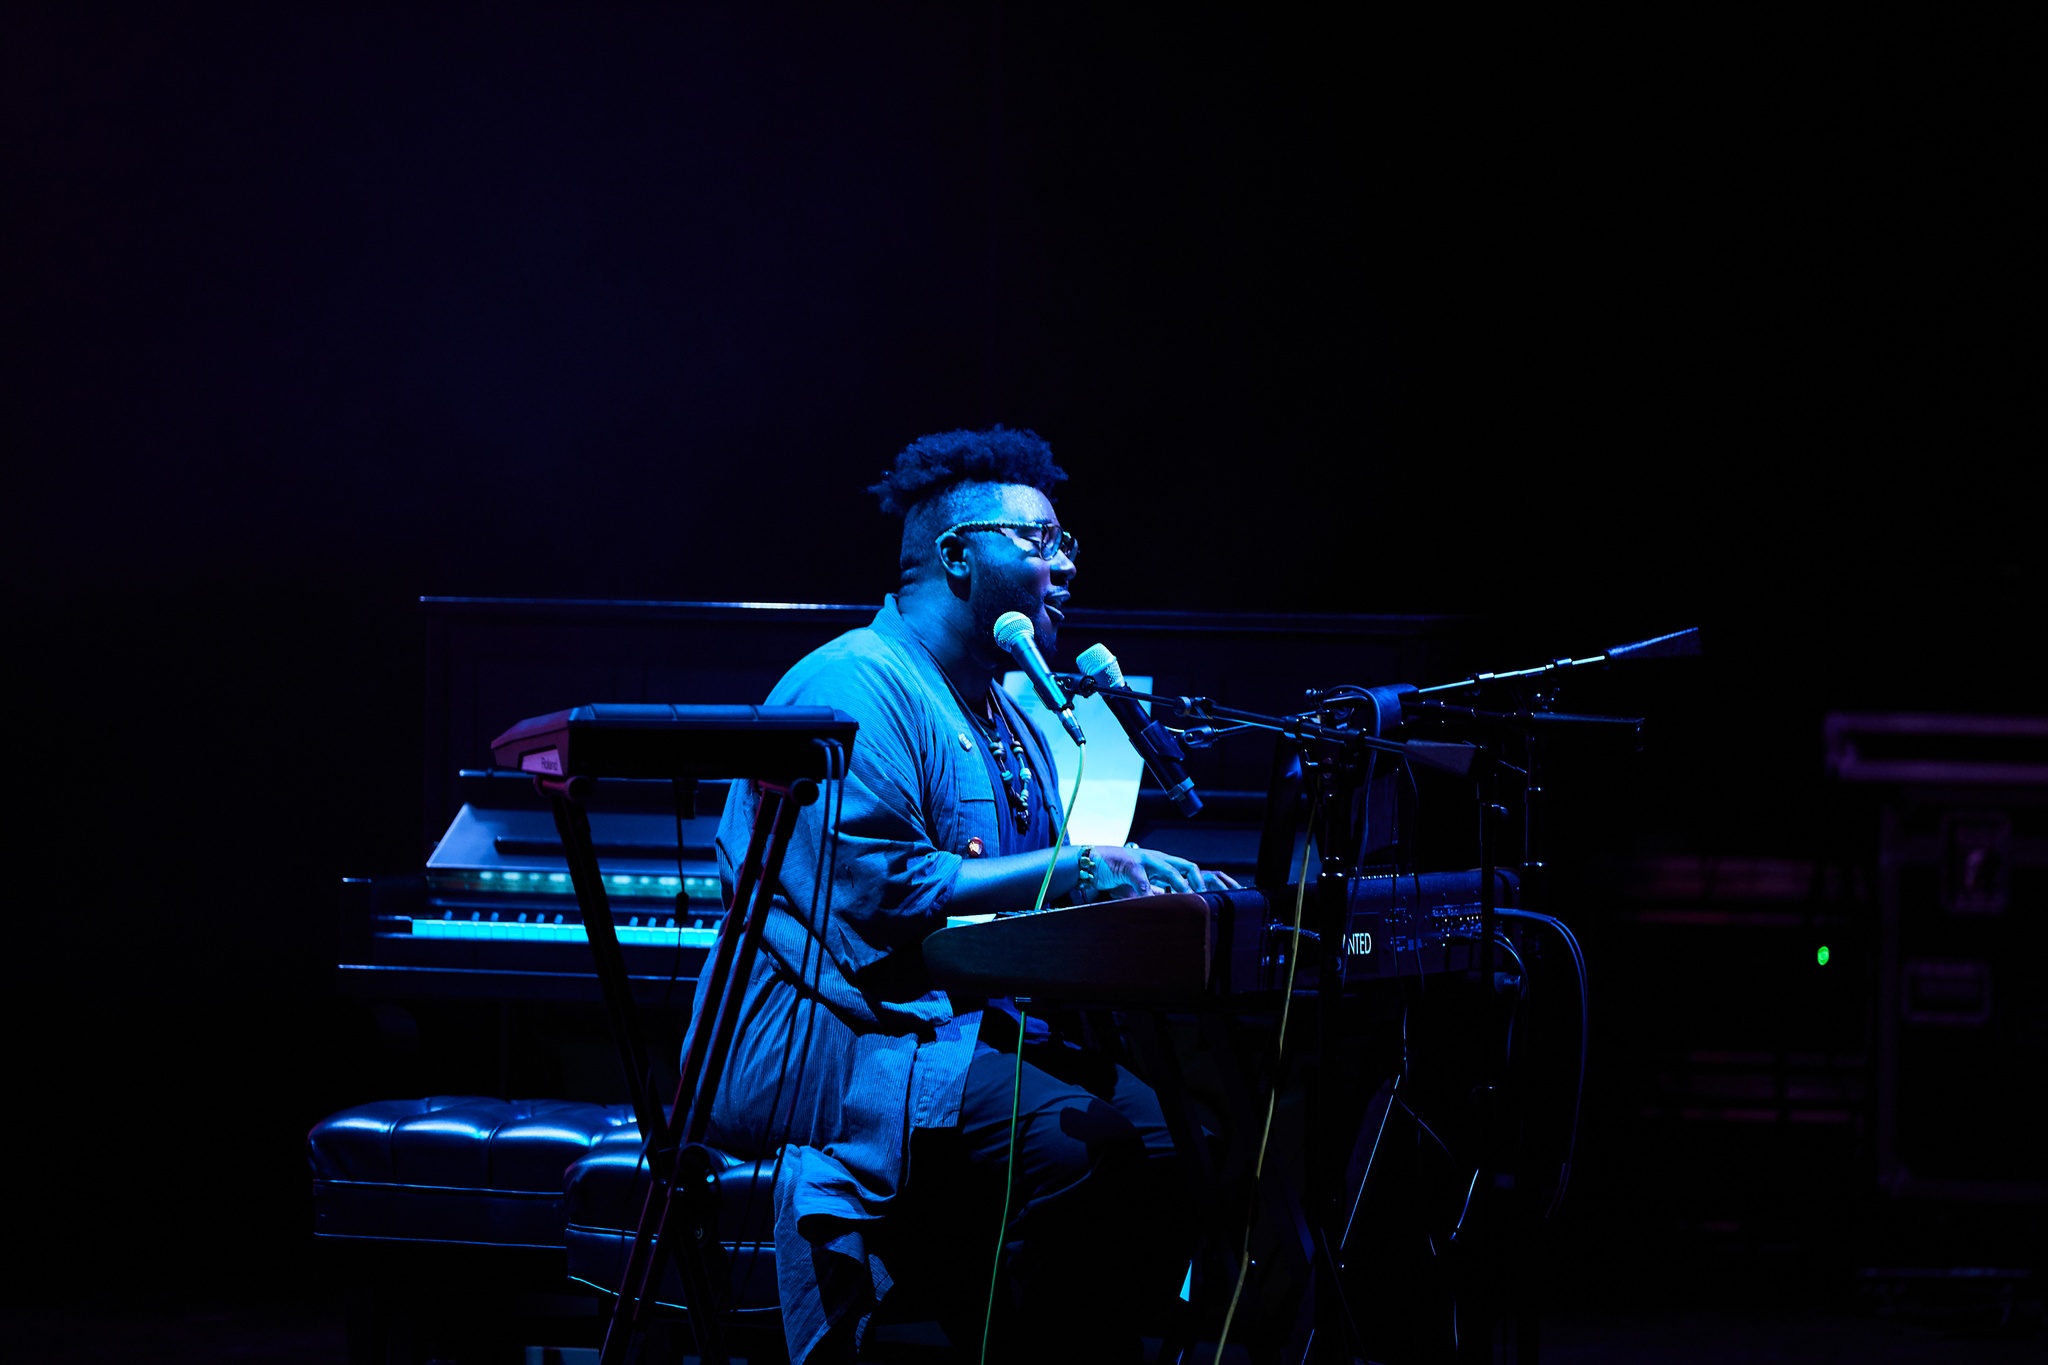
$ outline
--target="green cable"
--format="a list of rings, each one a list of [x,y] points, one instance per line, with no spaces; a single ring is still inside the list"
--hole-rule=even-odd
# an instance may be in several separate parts
[[[1020,1003],[1019,1010],[1017,1054],[1013,1079],[1013,1101],[1010,1122],[1008,1155],[1006,1161],[1006,1183],[1004,1204],[985,1315],[980,1357],[982,1365],[986,1365],[988,1342],[1004,1244],[1006,1239],[1013,1181],[1015,1145],[1021,1087],[1023,1032],[1028,1020],[1028,1011]]]
[[[1258,1211],[1257,1185],[1262,1175],[1284,1063],[1284,1049],[1300,947],[1306,887],[1306,873],[1318,812],[1318,802],[1312,799],[1307,826],[1310,835],[1303,843],[1301,869],[1297,877],[1297,891],[1288,961],[1287,979],[1275,1048],[1275,1069],[1268,1093],[1268,1102],[1252,1179],[1252,1206],[1246,1223],[1238,1275],[1218,1339],[1217,1349],[1212,1365],[1220,1365],[1248,1274],[1250,1242]]]
[[[1034,906],[1034,912],[1042,909],[1047,898],[1050,882],[1057,864],[1057,851],[1065,845],[1073,804],[1077,801],[1082,775],[1085,769],[1085,744],[1077,746],[1077,764],[1075,784],[1067,808],[1063,810],[1060,830],[1053,846],[1055,855],[1049,862],[1045,876],[1041,883]]]
[[[1013,1092],[1006,1161],[1005,1197],[991,1274],[980,1354],[981,1365],[986,1365],[988,1343],[1012,1196],[1016,1139],[1021,1089],[1022,1051],[1029,1010],[1019,1001],[1015,1070],[1013,1074]],[[1063,812],[1059,833],[1034,905],[1034,912],[1043,908],[1058,857],[1058,850],[1065,845],[1068,826],[1074,804],[1078,801],[1086,750],[1084,744],[1077,748],[1077,768],[1073,792]]]

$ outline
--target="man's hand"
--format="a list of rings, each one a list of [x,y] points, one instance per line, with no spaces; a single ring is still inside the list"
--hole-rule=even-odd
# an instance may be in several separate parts
[[[1190,860],[1130,845],[1121,847],[1095,846],[1095,875],[1096,899],[1114,899],[1134,896],[1237,888],[1239,884],[1227,874],[1202,870]]]

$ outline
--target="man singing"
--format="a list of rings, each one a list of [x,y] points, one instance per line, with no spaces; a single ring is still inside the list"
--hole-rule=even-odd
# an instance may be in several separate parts
[[[792,1360],[850,1360],[877,1304],[898,1286],[944,1319],[957,1344],[978,1347],[1007,1177],[1014,1179],[990,1353],[1006,1358],[1136,1360],[1138,1325],[1177,1285],[1188,1250],[1166,1127],[1153,1091],[1106,1057],[1030,1016],[1022,1035],[1014,1002],[953,999],[929,983],[919,947],[949,916],[1030,909],[1051,866],[1051,900],[1085,901],[1236,885],[1183,859],[1132,847],[1057,847],[1062,797],[1043,737],[998,683],[1010,663],[991,637],[997,617],[1021,611],[1050,657],[1075,570],[1076,540],[1060,526],[1049,494],[1066,477],[1035,433],[997,428],[926,436],[902,451],[874,491],[885,513],[902,515],[901,584],[872,620],[801,659],[771,691],[769,703],[836,707],[860,722],[839,811],[821,801],[803,810],[785,861],[732,1057],[714,1105],[711,1142],[739,1156],[782,1154],[774,1194],[779,1293]],[[735,783],[716,842],[728,898],[749,840],[756,799]],[[1017,1117],[1014,1175],[1008,1147],[1013,1103]]]

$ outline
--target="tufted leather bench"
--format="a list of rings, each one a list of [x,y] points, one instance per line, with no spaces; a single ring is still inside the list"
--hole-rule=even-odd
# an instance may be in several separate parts
[[[566,1170],[603,1140],[626,1144],[637,1156],[639,1139],[630,1108],[557,1100],[505,1100],[478,1096],[368,1102],[331,1115],[312,1128],[307,1141],[313,1176],[316,1235],[322,1238],[558,1249],[564,1245]]]
[[[566,1240],[569,1275],[607,1293],[614,1292],[623,1274],[646,1196],[648,1177],[635,1130],[601,1136],[566,1172]],[[758,1162],[727,1157],[724,1169],[718,1173],[718,1237],[725,1247],[732,1276],[734,1313],[741,1318],[772,1318],[778,1311],[773,1239],[773,1159]],[[672,1257],[655,1300],[668,1307],[682,1307],[685,1295]]]
[[[593,1347],[601,1339],[607,1300],[622,1276],[647,1190],[640,1136],[630,1107],[562,1101],[445,1096],[362,1104],[328,1116],[308,1134],[317,1240],[341,1259],[334,1266],[350,1287],[349,1328],[351,1359],[499,1358],[536,1339]],[[730,1161],[720,1178],[720,1233],[733,1274],[735,1345],[743,1355],[777,1356],[781,1340],[772,1237],[771,1163]],[[683,1305],[680,1279],[671,1260],[656,1301],[672,1310]],[[573,1293],[567,1276],[604,1296]]]

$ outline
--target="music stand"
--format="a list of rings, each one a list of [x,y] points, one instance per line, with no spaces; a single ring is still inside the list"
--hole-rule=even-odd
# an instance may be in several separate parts
[[[600,1352],[601,1365],[621,1365],[643,1327],[674,1242],[681,1237],[677,1265],[700,1355],[707,1365],[728,1365],[724,1321],[729,1285],[715,1228],[717,1159],[704,1145],[712,1105],[736,1036],[741,1008],[798,811],[817,800],[821,782],[843,777],[858,724],[835,709],[813,707],[595,705],[535,718],[517,725],[492,743],[497,764],[529,772],[551,803],[646,1153],[649,1186]],[[600,778],[667,778],[693,791],[699,778],[744,776],[761,793],[748,848],[698,989],[705,991],[669,1113],[660,1107],[591,832],[587,802]]]

